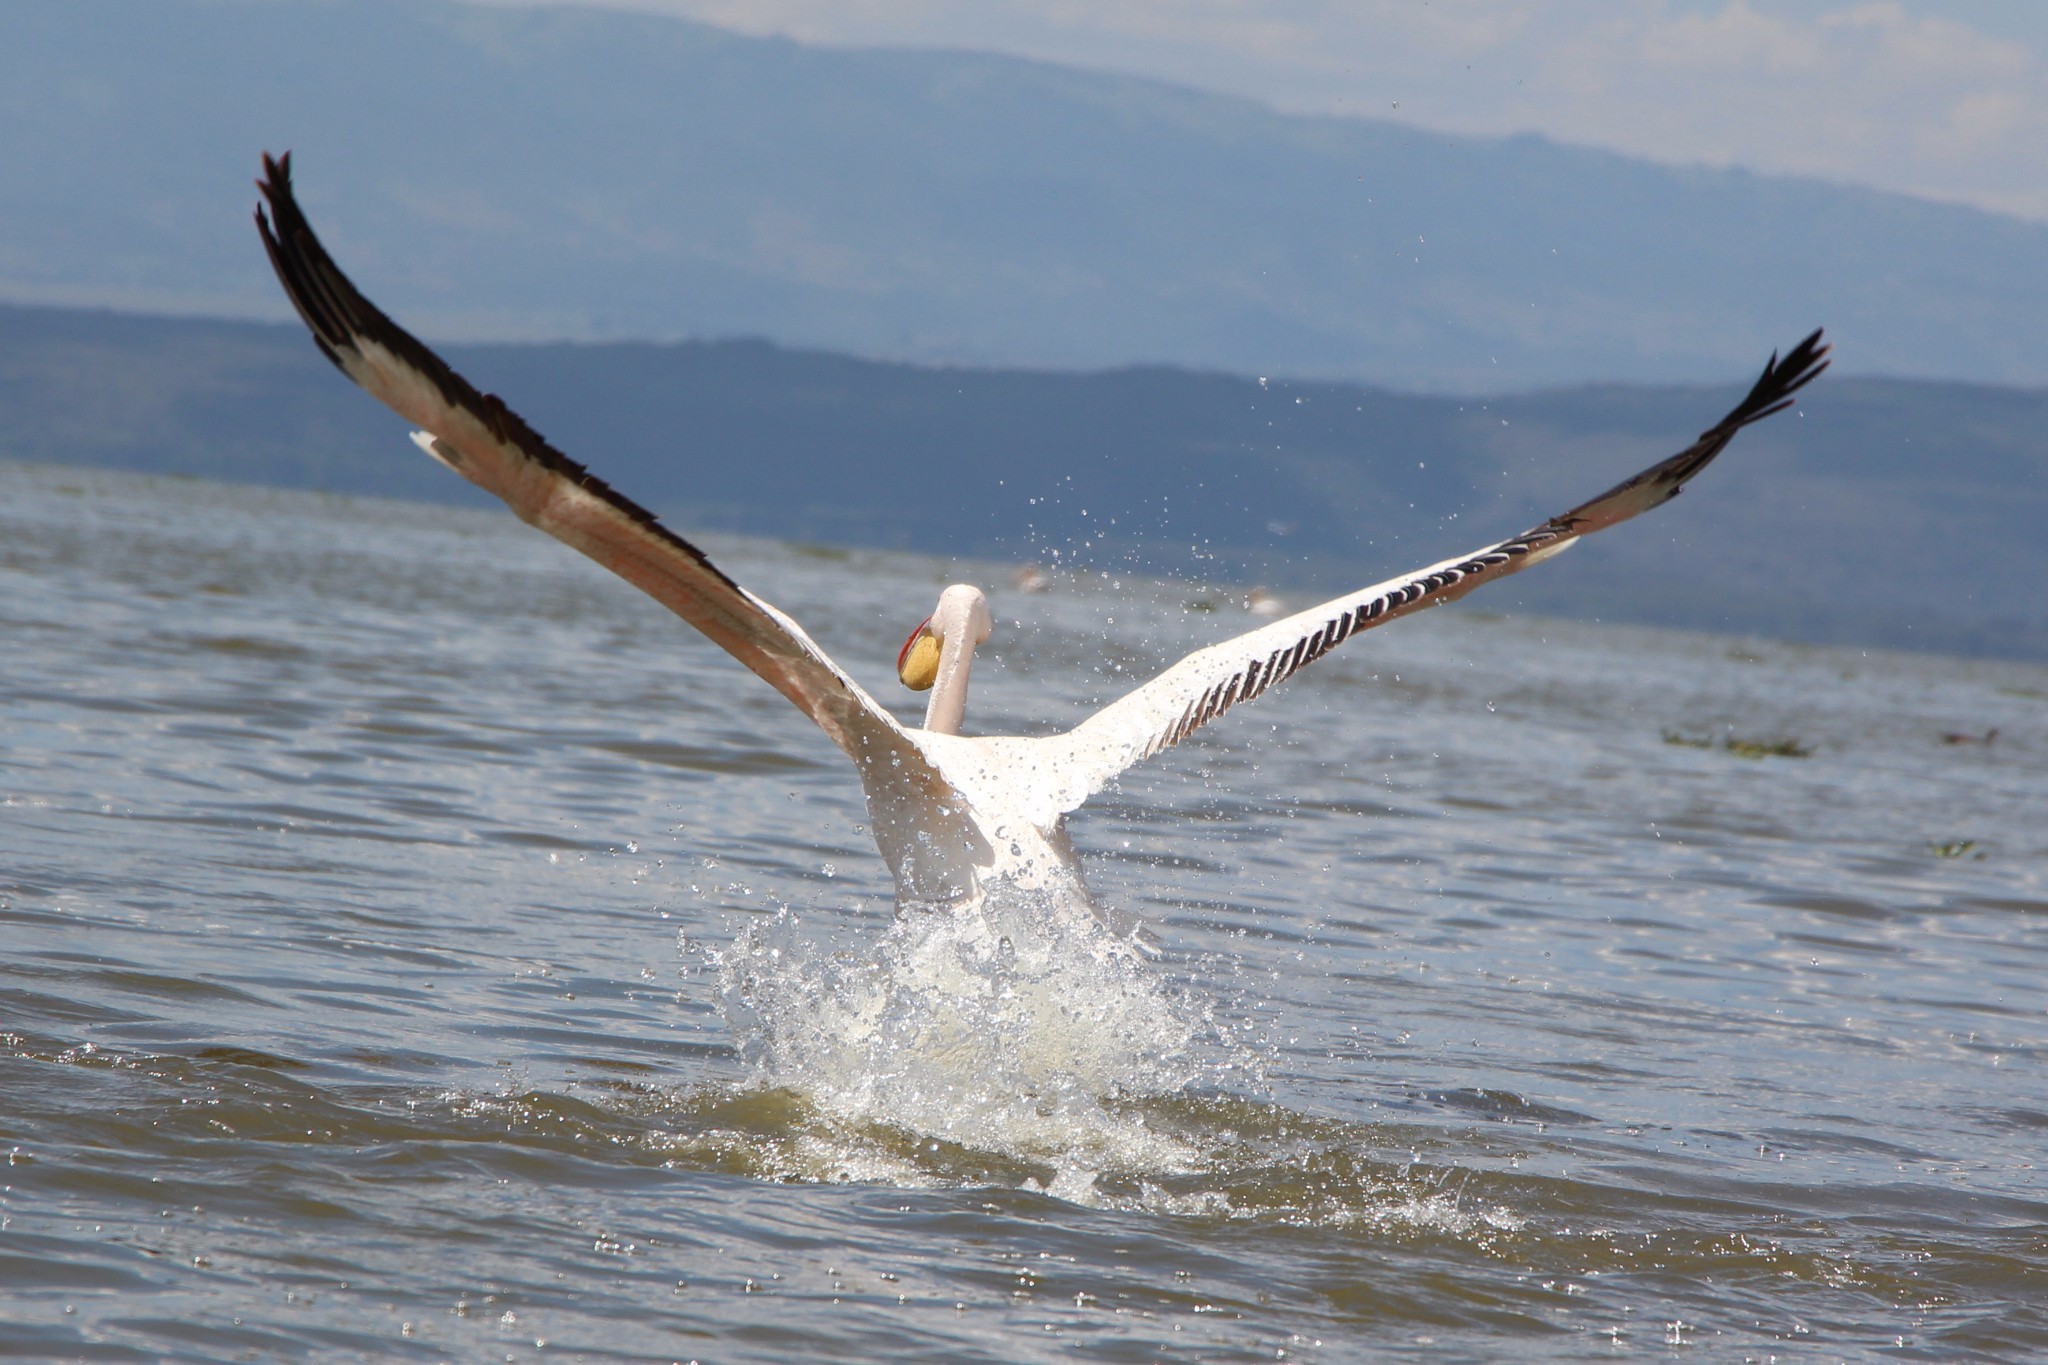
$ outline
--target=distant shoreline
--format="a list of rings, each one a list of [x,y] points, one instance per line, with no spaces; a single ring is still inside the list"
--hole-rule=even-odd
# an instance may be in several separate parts
[[[1334,593],[1462,551],[1546,517],[1681,444],[1725,406],[1732,388],[1602,385],[1476,400],[1152,367],[1093,372],[939,369],[737,342],[449,346],[453,360],[598,473],[690,530]],[[1749,434],[1671,509],[1498,588],[1490,609],[1990,657],[2047,659],[2048,499],[2037,435],[2048,428],[2048,390],[1827,376],[1803,398],[1801,411]],[[411,449],[402,426],[331,371],[296,326],[0,306],[0,456],[467,506],[489,501]]]

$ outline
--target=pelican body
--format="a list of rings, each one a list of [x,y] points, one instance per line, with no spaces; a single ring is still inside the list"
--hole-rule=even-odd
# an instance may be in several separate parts
[[[974,649],[988,639],[992,625],[984,594],[968,585],[949,586],[898,657],[903,681],[931,691],[923,729],[902,726],[783,613],[722,573],[703,552],[550,444],[494,395],[483,394],[365,298],[331,260],[294,200],[288,156],[265,159],[257,224],[275,271],[322,353],[348,377],[419,429],[413,439],[444,466],[502,499],[517,515],[637,586],[722,647],[806,714],[850,758],[863,785],[875,839],[895,879],[899,908],[971,903],[997,884],[1087,896],[1063,819],[1129,766],[1179,742],[1236,706],[1256,699],[1360,632],[1462,595],[1568,548],[1576,540],[1662,504],[1719,454],[1742,428],[1782,410],[1828,364],[1818,331],[1770,362],[1745,398],[1689,447],[1606,492],[1521,534],[1336,598],[1189,655],[1065,733],[1040,737],[963,735]]]

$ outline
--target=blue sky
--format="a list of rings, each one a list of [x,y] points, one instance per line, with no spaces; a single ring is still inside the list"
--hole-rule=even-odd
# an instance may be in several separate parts
[[[1288,111],[1384,116],[1443,131],[1491,134],[1530,132],[1669,162],[1740,166],[1889,189],[2048,220],[2048,5],[2029,0],[1357,0],[573,0],[691,17],[733,28],[834,44],[966,47],[1150,76],[1259,99]]]

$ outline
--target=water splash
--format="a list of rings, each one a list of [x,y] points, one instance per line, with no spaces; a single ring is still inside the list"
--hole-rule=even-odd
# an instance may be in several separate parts
[[[879,1124],[939,1141],[1054,1165],[1053,1192],[1085,1202],[1097,1169],[1187,1169],[1200,1155],[1182,1140],[1152,1130],[1131,1100],[1181,1091],[1214,1067],[1209,1007],[1176,986],[1127,938],[1114,933],[1085,906],[1062,897],[998,887],[979,904],[950,912],[912,912],[865,942],[822,941],[803,917],[787,909],[750,927],[718,961],[724,1011],[744,1057],[761,1083],[798,1092],[827,1116],[855,1124]]]
[[[1262,1089],[1263,1053],[1220,1017],[1225,1007],[1177,986],[1161,964],[1075,899],[1002,887],[974,907],[904,914],[878,933],[872,924],[783,909],[750,925],[717,961],[724,1014],[754,1079],[742,1094],[723,1094],[691,1124],[693,1135],[664,1134],[665,1154],[776,1179],[877,1181],[904,1186],[972,1184],[1033,1190],[1075,1203],[1177,1216],[1323,1227],[1354,1226],[1383,1237],[1448,1237],[1486,1247],[1519,1231],[1521,1219],[1498,1199],[1468,1195],[1468,1172],[1412,1170],[1412,1157],[1386,1161],[1368,1154],[1390,1140],[1368,1127],[1307,1117],[1241,1091]]]

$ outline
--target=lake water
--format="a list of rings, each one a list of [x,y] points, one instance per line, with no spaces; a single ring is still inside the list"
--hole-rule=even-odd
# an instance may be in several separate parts
[[[1157,952],[1029,902],[898,921],[850,769],[800,714],[658,607],[504,515],[0,464],[0,1358],[103,1361],[970,1361],[2029,1360],[2048,1348],[2048,669],[1446,612],[1374,631],[1130,777],[1073,821],[1101,898],[1147,924]],[[1024,597],[993,568],[998,628],[968,716],[971,731],[1063,726],[1182,650],[1252,624],[1216,593],[1107,580]],[[918,715],[888,674],[897,646],[959,565],[711,538],[721,566],[803,620],[843,664]]]

